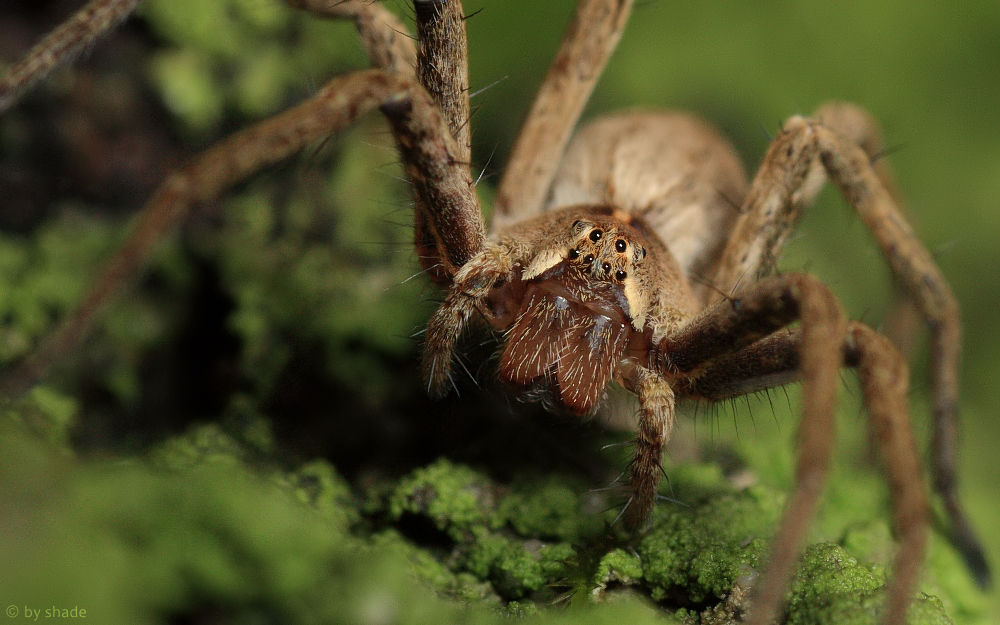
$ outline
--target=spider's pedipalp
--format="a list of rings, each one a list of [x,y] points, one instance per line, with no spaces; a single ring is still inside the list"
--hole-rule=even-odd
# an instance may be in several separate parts
[[[457,274],[447,297],[432,316],[428,323],[422,359],[422,370],[424,379],[432,396],[445,395],[454,355],[454,347],[472,314],[480,307],[495,284],[509,279],[513,264],[508,250],[498,245],[490,244],[463,266]]]

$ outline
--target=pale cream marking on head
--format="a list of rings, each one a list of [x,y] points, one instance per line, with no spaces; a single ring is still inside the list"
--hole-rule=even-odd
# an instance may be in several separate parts
[[[523,269],[521,278],[525,281],[533,279],[564,260],[564,250],[549,249],[541,252],[535,256],[527,267]]]
[[[623,282],[624,286],[624,294],[629,306],[629,315],[632,320],[633,327],[639,332],[643,329],[649,305],[649,297],[648,293],[638,287],[638,282],[630,273]]]

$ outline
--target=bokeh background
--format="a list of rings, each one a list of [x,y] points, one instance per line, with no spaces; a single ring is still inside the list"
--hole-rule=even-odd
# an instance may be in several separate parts
[[[56,371],[51,391],[76,406],[68,440],[82,458],[116,458],[144,452],[195,423],[237,423],[245,412],[269,416],[278,455],[290,464],[319,456],[328,458],[355,487],[429,462],[440,455],[484,467],[500,480],[520,462],[584,465],[592,478],[607,468],[579,451],[604,436],[596,423],[578,425],[557,417],[511,415],[517,405],[487,381],[489,347],[468,346],[470,368],[486,392],[463,375],[458,386],[475,408],[454,398],[440,405],[423,399],[416,371],[420,326],[434,307],[435,292],[417,272],[408,244],[410,216],[386,127],[373,116],[347,135],[332,139],[235,190],[227,199],[205,209],[163,248],[144,278],[109,311],[97,338]],[[962,406],[961,492],[994,563],[1000,562],[1000,474],[995,467],[997,379],[1000,375],[1000,210],[1000,7],[993,1],[693,3],[650,0],[638,2],[628,29],[584,115],[629,107],[684,108],[708,118],[732,138],[752,173],[772,135],[789,115],[806,114],[829,98],[859,102],[883,123],[892,165],[921,239],[934,254],[962,306],[965,331]],[[73,70],[59,72],[0,121],[0,227],[5,232],[0,307],[5,315],[0,360],[14,362],[73,304],[95,267],[124,235],[125,223],[170,169],[230,132],[298,101],[334,73],[365,66],[352,26],[300,17],[272,0],[158,0],[87,52]],[[575,4],[569,0],[485,2],[467,1],[475,160],[486,204],[520,122]],[[838,293],[851,316],[879,326],[891,299],[888,271],[864,227],[843,200],[829,189],[805,216],[781,267],[817,273]],[[779,395],[684,415],[694,446],[735,448],[758,473],[787,486],[794,413]],[[0,58],[9,62],[77,7],[75,1],[35,1],[0,6]],[[845,375],[841,461],[849,465],[865,457],[862,419],[849,374]],[[963,597],[960,623],[1000,620],[998,593],[976,594],[967,580],[956,580],[952,591]],[[913,413],[919,431],[928,429],[926,349],[922,341],[913,355]],[[388,3],[404,17],[412,10],[399,1]],[[560,448],[560,461],[544,457],[553,444]]]

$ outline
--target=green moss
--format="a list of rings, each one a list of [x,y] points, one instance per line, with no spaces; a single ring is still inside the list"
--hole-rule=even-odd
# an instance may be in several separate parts
[[[446,531],[454,540],[461,541],[467,538],[471,532],[486,525],[489,513],[495,506],[490,482],[484,477],[467,467],[453,464],[444,458],[425,468],[419,469],[399,483],[389,501],[389,512],[392,519],[397,520],[405,513],[421,515],[430,519],[439,530]]]
[[[392,391],[394,381],[387,377],[380,355],[391,358],[412,353],[415,343],[409,336],[430,308],[419,304],[425,284],[420,279],[409,280],[420,271],[411,255],[397,252],[410,246],[408,227],[385,223],[385,207],[400,203],[400,190],[384,184],[385,175],[375,169],[384,152],[351,137],[345,139],[344,155],[350,165],[330,176],[312,164],[308,165],[312,184],[299,186],[299,191],[276,205],[272,181],[252,186],[227,202],[224,229],[201,232],[197,242],[199,253],[218,260],[222,280],[236,307],[227,324],[243,345],[242,371],[255,382],[263,395],[292,356],[291,345],[315,344],[322,346],[329,375],[376,401]],[[361,132],[376,132],[375,128],[364,127]]]
[[[531,616],[541,622],[561,622],[571,613],[581,623],[604,622],[603,599],[635,611],[638,624],[654,617],[634,593],[646,594],[672,612],[686,623],[725,624],[745,609],[746,581],[762,560],[782,496],[759,486],[735,492],[717,472],[693,466],[677,472],[672,486],[689,504],[662,504],[655,509],[652,527],[635,548],[592,535],[548,543],[539,536],[575,535],[576,529],[555,532],[538,521],[562,519],[578,506],[569,486],[554,479],[520,481],[516,489],[505,489],[478,472],[443,459],[413,472],[393,486],[387,497],[361,511],[349,487],[326,461],[310,462],[291,472],[274,467],[253,447],[246,447],[214,426],[199,426],[153,450],[147,457],[113,462],[77,460],[64,453],[58,438],[46,442],[29,433],[19,412],[9,409],[0,428],[0,479],[10,493],[10,505],[0,510],[18,546],[0,557],[0,564],[24,576],[1,581],[28,604],[52,602],[51,575],[66,581],[55,602],[100,606],[102,622],[154,622],[162,615],[198,612],[206,602],[242,619],[265,616],[292,623],[368,615],[385,609],[393,614],[410,611],[439,622],[490,622],[505,615]],[[861,563],[836,544],[822,543],[808,547],[792,584],[787,623],[873,624],[883,599],[882,563]],[[454,541],[451,547],[415,542],[390,527],[365,540],[355,530],[364,519],[382,516],[397,523],[409,514],[427,519]],[[883,554],[884,528],[853,528],[843,539],[856,553]],[[911,625],[949,624],[941,600],[922,594],[913,605]],[[566,615],[538,608],[570,592],[582,597]],[[92,571],[114,569],[114,576],[95,578]],[[606,590],[627,585],[632,594]]]
[[[6,367],[23,357],[75,307],[95,278],[95,273],[128,233],[128,228],[115,228],[106,221],[87,214],[83,207],[65,206],[57,218],[40,226],[30,238],[0,234],[0,320],[0,367]],[[128,297],[113,297],[95,322],[95,329],[86,349],[72,354],[68,362],[57,362],[54,379],[70,365],[92,367],[87,373],[97,378],[100,385],[125,405],[135,401],[142,391],[137,368],[145,352],[176,330],[191,281],[190,260],[180,253],[176,237],[168,237],[151,257],[147,272],[156,276],[156,288],[130,293]]]
[[[507,523],[520,535],[551,539],[576,540],[583,534],[593,534],[601,529],[599,517],[582,514],[580,496],[582,488],[565,483],[554,476],[540,482],[516,485],[512,493],[503,498],[492,521],[492,527],[497,528]]]
[[[501,607],[500,599],[490,583],[466,571],[455,572],[428,550],[420,548],[404,538],[394,530],[390,529],[374,536],[374,544],[399,553],[409,562],[416,577],[428,585],[441,596],[472,604],[481,603],[497,608]]]
[[[333,466],[322,460],[315,460],[302,466],[287,477],[287,482],[300,501],[309,504],[330,521],[340,527],[347,528],[359,521],[360,516],[357,510],[357,503],[349,486],[337,473]]]
[[[0,235],[0,318],[4,319],[0,337],[0,364],[7,364],[26,354],[38,338],[50,330],[55,320],[70,311],[81,296],[95,264],[116,245],[110,227],[105,223],[84,216],[78,211],[64,211],[60,218],[44,225],[29,240],[19,236]]]
[[[482,579],[489,579],[502,596],[518,599],[542,587],[548,580],[547,571],[542,562],[541,546],[537,543],[529,545],[523,541],[481,530],[476,535],[462,562],[463,566],[473,574]],[[571,550],[565,554],[573,555]]]
[[[291,475],[266,469],[248,469],[232,440],[203,427],[157,451],[154,463],[139,459],[112,462],[72,460],[28,433],[9,414],[0,421],[0,480],[4,484],[5,504],[0,511],[5,530],[5,548],[0,555],[0,583],[11,602],[23,606],[79,606],[101,623],[153,623],[205,610],[224,611],[234,621],[269,619],[287,623],[331,622],[371,622],[378,615],[390,614],[399,623],[493,621],[491,614],[434,598],[414,580],[407,559],[386,544],[371,545],[347,533],[351,504],[344,485],[328,465],[312,464]]]
[[[30,422],[37,433],[43,436],[52,443],[66,444],[69,440],[70,430],[75,423],[79,408],[79,403],[75,398],[65,395],[54,389],[46,386],[38,386],[30,391],[26,401],[20,404],[20,415],[31,413],[32,417]]]
[[[802,561],[792,581],[786,621],[788,625],[822,624],[839,625],[865,625],[878,622],[879,609],[884,601],[884,577],[878,567],[863,566],[838,545],[824,543],[809,546],[803,555]],[[940,600],[920,594],[913,604],[907,620],[912,625],[950,625],[951,621],[946,615]]]
[[[643,563],[644,578],[656,600],[673,597],[682,605],[722,599],[740,578],[758,567],[767,549],[767,540],[776,517],[774,503],[780,496],[757,487],[754,492],[727,493],[690,505],[660,505],[655,512],[652,531],[639,543],[638,551]]]
[[[210,62],[204,55],[193,51],[186,50],[163,53],[154,60],[150,69],[151,73],[160,86],[165,104],[194,131],[204,131],[219,123],[223,113],[224,103],[222,96],[215,88]]]
[[[847,553],[859,560],[871,562],[888,562],[892,555],[894,548],[893,540],[887,523],[883,521],[874,521],[866,523],[854,523],[846,529],[839,543]]]
[[[574,537],[584,517],[580,514],[578,497],[565,485],[552,480],[540,483],[525,481],[513,493],[499,487],[478,472],[442,459],[405,477],[390,495],[387,506],[390,518],[399,521],[405,513],[429,519],[437,529],[445,531],[456,544],[446,557],[452,570],[470,573],[477,578],[490,583],[496,594],[506,599],[522,599],[543,588],[561,582],[568,574],[567,563],[576,556],[575,548],[568,542],[545,542],[539,539],[561,535]]]
[[[610,551],[601,558],[591,581],[593,595],[598,598],[602,597],[609,584],[617,584],[626,586],[633,585],[642,580],[643,576],[642,559],[635,553],[631,553],[623,549],[619,548]]]

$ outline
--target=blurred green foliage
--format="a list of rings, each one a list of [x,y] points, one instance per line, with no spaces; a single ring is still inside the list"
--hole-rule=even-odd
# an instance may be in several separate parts
[[[53,401],[50,390],[0,414],[0,480],[5,486],[6,549],[0,555],[4,598],[20,609],[81,607],[102,623],[151,623],[188,613],[225,615],[227,622],[342,623],[498,622],[510,615],[536,614],[535,623],[555,622],[572,613],[576,622],[601,622],[611,605],[618,614],[630,612],[641,622],[659,622],[636,591],[684,608],[675,616],[696,623],[701,606],[713,606],[758,565],[772,524],[780,509],[781,495],[760,486],[737,492],[714,465],[688,466],[674,477],[675,488],[692,506],[660,506],[655,512],[651,532],[636,543],[608,525],[618,512],[585,513],[586,493],[545,482],[522,482],[512,490],[466,467],[442,460],[395,483],[388,498],[374,491],[364,505],[330,464],[317,460],[290,471],[280,469],[213,425],[196,427],[141,456],[123,460],[77,459],[61,439],[72,424],[72,400]],[[809,548],[792,587],[789,622],[873,623],[885,574],[880,564],[861,565],[839,546],[827,543]],[[924,597],[917,600],[910,623],[949,623],[940,600]],[[418,536],[421,521],[432,524],[449,538],[422,548],[399,531]],[[586,530],[551,539],[555,531],[581,517],[593,520]],[[571,606],[551,613],[531,606],[565,603],[576,594]],[[385,516],[390,526],[365,525],[362,520]],[[40,441],[37,430],[48,432],[55,442]],[[516,505],[527,499],[536,503],[524,509]],[[426,593],[422,587],[431,586],[441,598]]]
[[[638,543],[606,528],[617,512],[594,508],[581,475],[541,474],[526,465],[511,482],[441,458],[401,476],[348,483],[323,460],[307,463],[272,437],[266,410],[305,345],[317,345],[324,380],[380,409],[407,387],[386,361],[414,363],[419,342],[411,337],[430,313],[432,293],[408,249],[411,219],[391,140],[380,120],[373,119],[232,191],[211,219],[197,221],[161,247],[144,282],[105,311],[97,337],[24,405],[6,406],[0,433],[0,515],[6,523],[0,585],[14,604],[91,606],[102,622],[161,622],[169,616],[222,614],[232,622],[493,622],[507,615],[531,615],[553,600],[567,609],[542,609],[539,622],[653,622],[663,617],[648,600],[678,609],[677,620],[712,622],[708,612],[758,564],[791,477],[796,391],[731,407],[734,416],[695,417],[696,440],[733,450],[758,479],[749,489],[736,489],[716,465],[670,466],[672,496],[690,506],[658,505],[654,530]],[[680,3],[657,1],[637,5],[629,29],[588,107],[588,117],[618,107],[684,107],[702,114],[729,133],[752,169],[781,120],[833,98],[858,101],[883,121],[901,187],[925,242],[935,252],[965,311],[963,491],[980,530],[1000,525],[1000,488],[993,463],[995,380],[1000,374],[999,281],[1000,127],[997,119],[1000,11],[995,2],[864,2]],[[329,75],[365,65],[351,25],[297,15],[274,0],[149,0],[140,14],[160,44],[147,61],[149,81],[175,119],[172,129],[193,151],[303,98]],[[224,328],[238,339],[240,391],[227,398],[221,414],[197,417],[224,425],[194,428],[136,456],[78,457],[70,449],[75,423],[99,420],[106,405],[85,414],[90,375],[121,411],[140,403],[148,354],[169,349],[189,317],[201,263],[210,263],[232,305]],[[891,552],[886,489],[864,453],[864,420],[856,397],[843,391],[842,445],[790,606],[789,622],[870,622]],[[556,47],[573,1],[467,3],[470,55],[473,98],[474,161],[486,171],[479,191],[487,199],[529,101]],[[27,236],[0,235],[0,366],[21,357],[78,300],[97,263],[127,235],[69,199],[54,219]],[[833,193],[808,212],[782,266],[816,272],[837,291],[851,315],[878,324],[889,301],[888,274],[862,225]],[[950,547],[935,535],[913,622],[985,623],[1000,619],[1000,599],[977,592]],[[928,421],[925,356],[918,352],[914,368],[914,418],[923,435]],[[994,564],[1000,559],[1000,533],[984,535]],[[330,405],[329,419],[351,419],[350,408]]]

